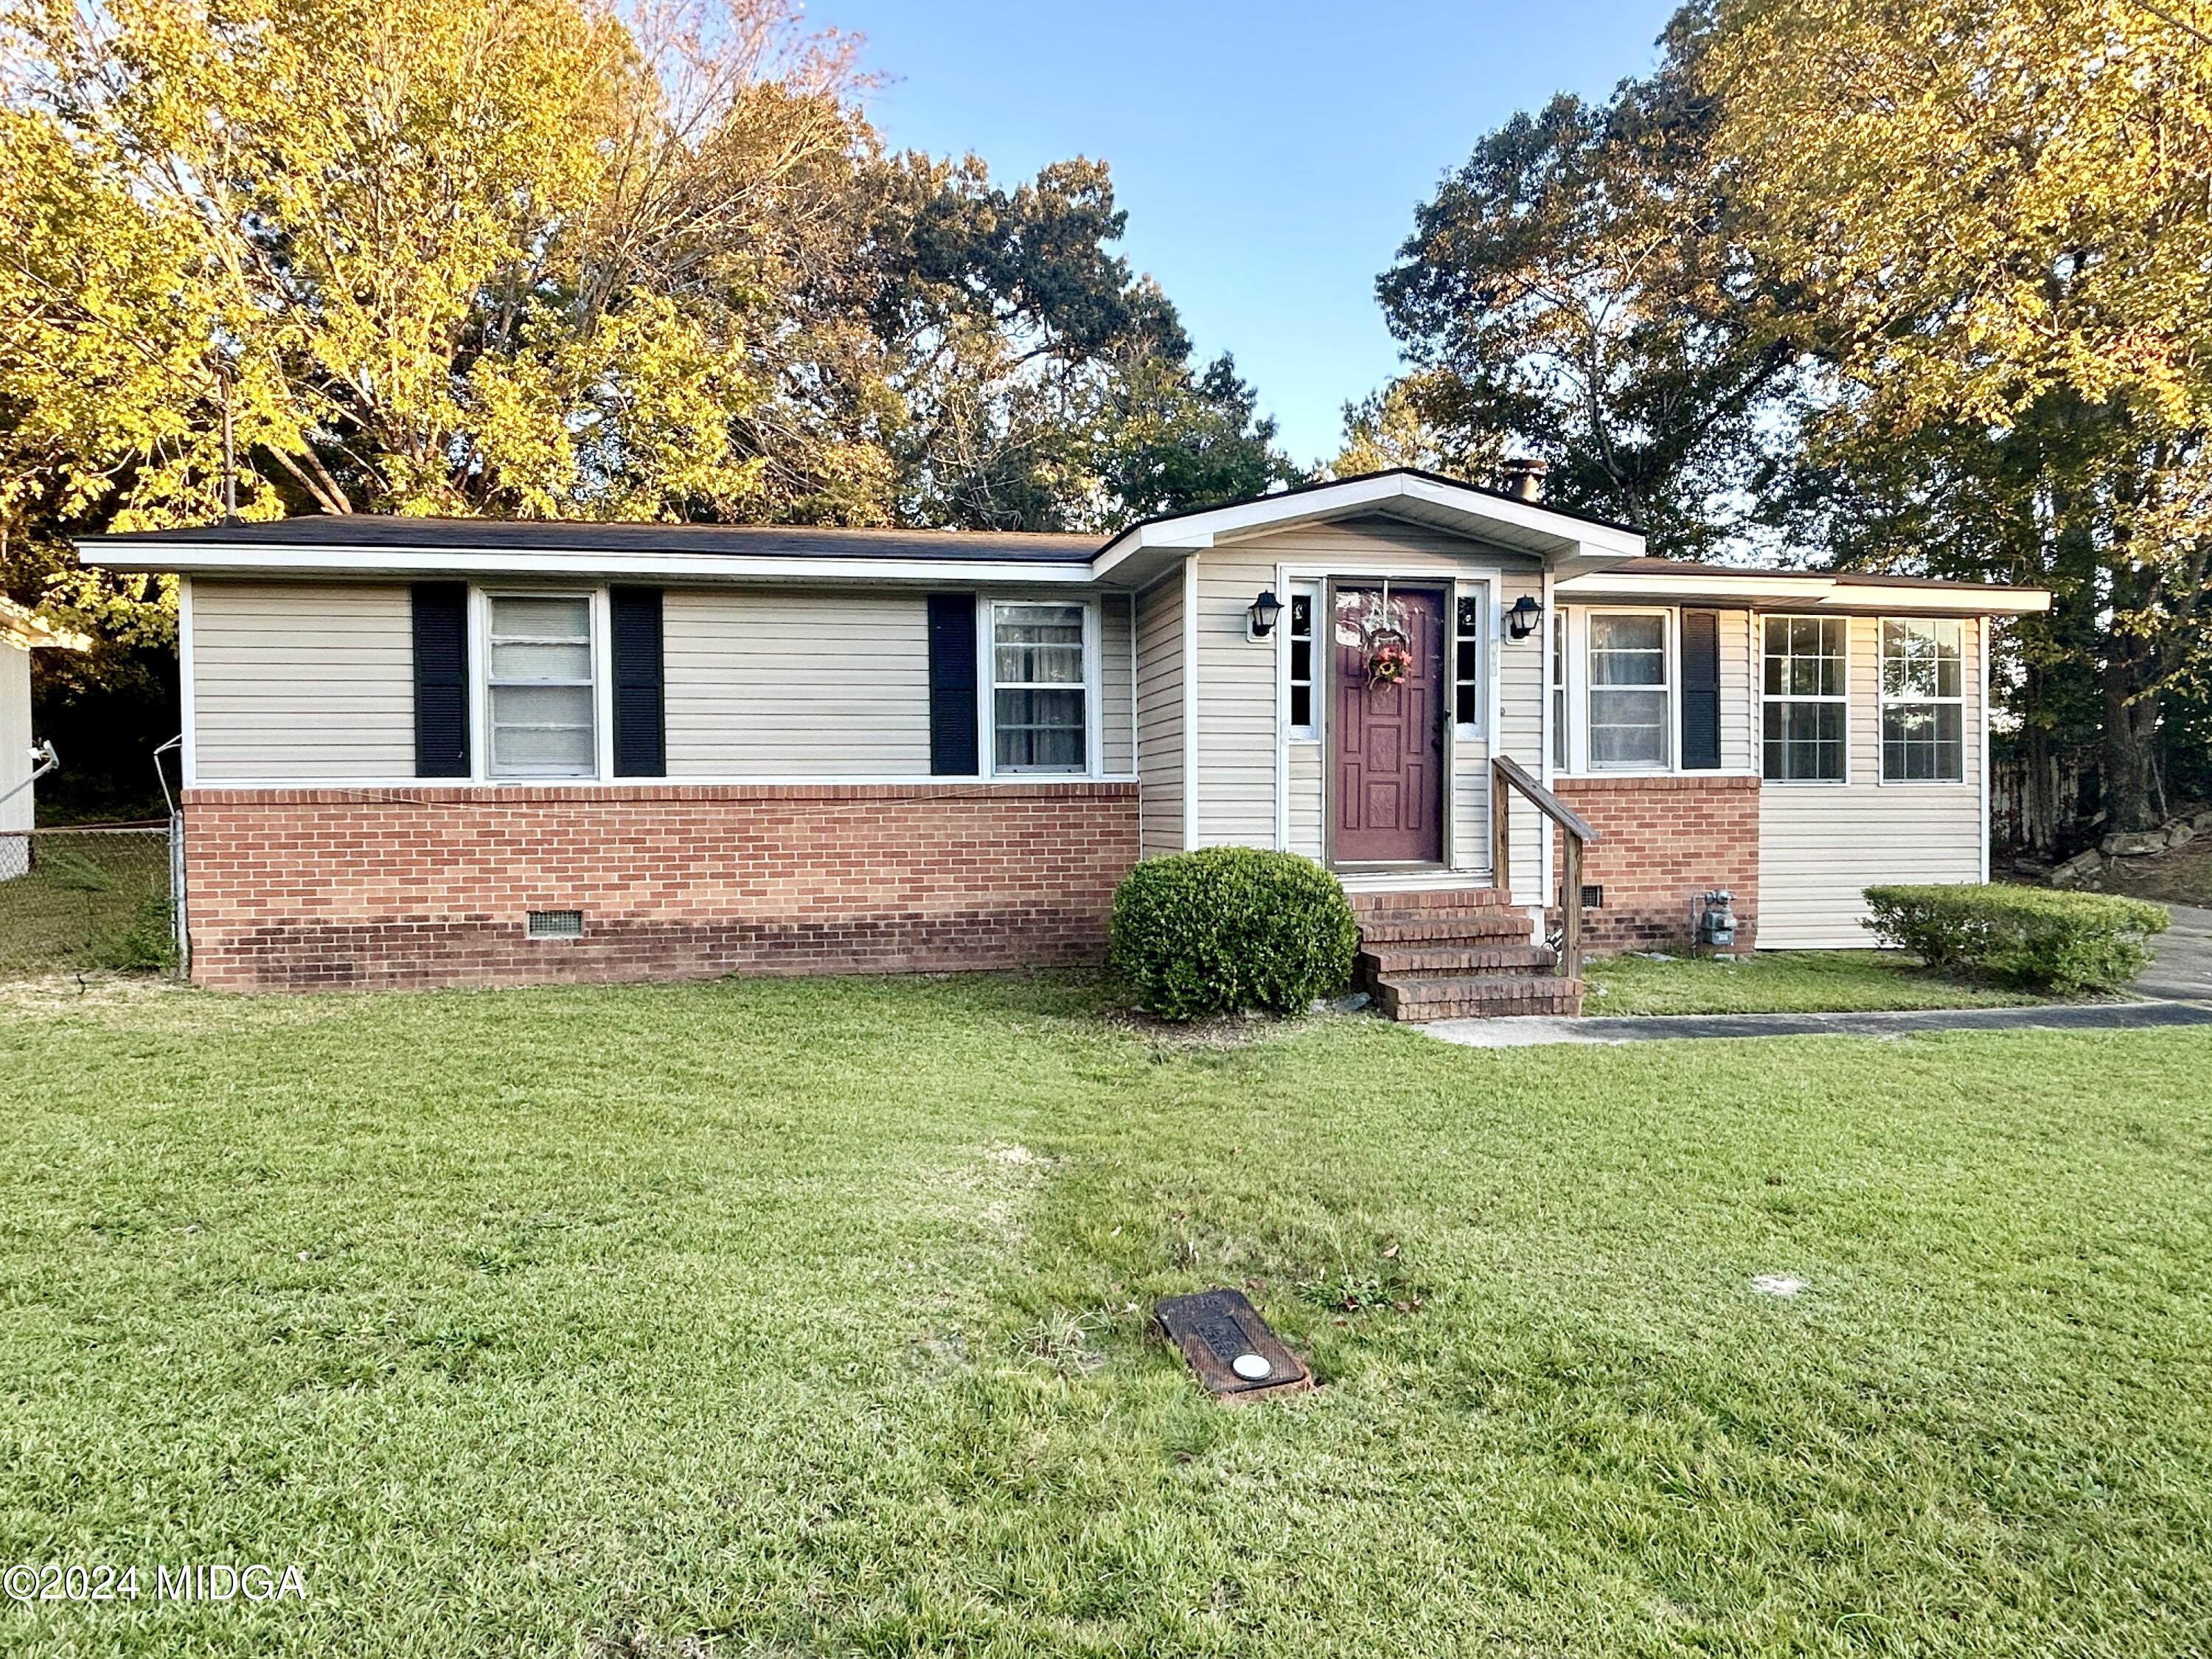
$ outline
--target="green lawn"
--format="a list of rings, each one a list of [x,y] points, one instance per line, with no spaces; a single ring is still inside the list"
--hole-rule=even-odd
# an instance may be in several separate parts
[[[256,1001],[125,987],[0,1004],[0,1561],[304,1563],[308,1602],[0,1609],[8,1653],[1138,1655],[2197,1653],[2212,1628],[2212,1036],[2190,1030],[1466,1050],[1365,1018],[1320,1020],[1236,1048],[1166,1045],[1100,1024],[1084,981],[986,977]],[[1216,1282],[1243,1285],[1327,1382],[1318,1394],[1240,1411],[1208,1405],[1145,1323],[1153,1297]],[[1753,1292],[1762,1273],[1805,1281],[1790,1300]]]
[[[1662,962],[1635,954],[1592,960],[1584,969],[1593,987],[1583,1011],[1591,1016],[1881,1011],[2019,1005],[2045,999],[1929,971],[1908,955],[1869,951],[1762,951],[1733,963],[1712,958],[1677,958]]]

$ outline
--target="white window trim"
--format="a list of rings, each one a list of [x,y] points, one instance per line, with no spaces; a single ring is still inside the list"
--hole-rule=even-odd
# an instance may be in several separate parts
[[[1446,593],[1444,684],[1441,690],[1448,699],[1454,736],[1462,740],[1483,742],[1495,722],[1495,696],[1492,682],[1500,655],[1497,647],[1504,623],[1497,585],[1487,577],[1468,576],[1454,580]],[[1457,648],[1463,638],[1471,638],[1476,644],[1476,720],[1464,723],[1457,720],[1457,691],[1462,682],[1458,675]],[[1479,605],[1476,625],[1472,635],[1462,635],[1458,627],[1459,600],[1473,596]]]
[[[1970,750],[1967,697],[1970,627],[1977,618],[1889,615],[1875,618],[1874,657],[1877,716],[1875,733],[1876,775],[1880,787],[1911,789],[1973,787],[1967,769]],[[1883,644],[1884,628],[1891,622],[1949,624],[1959,629],[1959,695],[1955,697],[1934,696],[1892,699],[1887,693]],[[1892,703],[1932,706],[1954,704],[1960,708],[1960,775],[1954,778],[1892,778],[1887,772],[1887,711]]]
[[[1753,612],[1753,629],[1755,722],[1753,733],[1754,769],[1761,779],[1761,787],[1792,789],[1834,789],[1850,787],[1855,781],[1851,694],[1854,678],[1851,670],[1853,617],[1808,612],[1780,611]],[[1775,779],[1765,773],[1765,708],[1769,702],[1839,702],[1844,709],[1844,775],[1840,780]],[[1838,697],[1771,697],[1765,692],[1765,626],[1769,618],[1840,622],[1844,629],[1844,693]]]
[[[603,586],[592,588],[471,584],[469,591],[471,707],[471,781],[507,787],[560,787],[608,781],[612,776],[611,647],[607,592]],[[504,776],[493,773],[489,629],[491,601],[495,598],[545,598],[571,599],[581,597],[587,600],[592,675],[593,771],[587,776]]]
[[[1279,629],[1278,698],[1282,713],[1283,741],[1291,744],[1319,744],[1323,729],[1322,711],[1325,691],[1325,664],[1323,617],[1324,582],[1309,579],[1283,580],[1280,592],[1285,596],[1282,623]],[[1294,725],[1290,719],[1291,640],[1290,634],[1291,598],[1304,597],[1310,600],[1309,667],[1312,718],[1305,726]]]
[[[1679,708],[1680,610],[1663,606],[1595,605],[1578,610],[1579,626],[1570,628],[1571,668],[1577,662],[1582,668],[1579,697],[1571,694],[1570,702],[1574,718],[1574,754],[1580,775],[1597,776],[1669,776],[1680,775]],[[1590,695],[1595,690],[1651,690],[1648,687],[1595,687],[1589,625],[1595,617],[1655,616],[1662,621],[1662,666],[1665,675],[1666,710],[1662,729],[1666,758],[1660,765],[1596,765],[1590,758]]]
[[[1097,598],[999,592],[977,593],[977,682],[980,775],[986,780],[1014,782],[1089,781],[1102,778],[1103,709],[1101,704],[1101,631]],[[996,761],[995,691],[995,617],[998,606],[1012,605],[1074,606],[1081,612],[1083,630],[1083,690],[1085,696],[1085,763],[1080,769],[1000,769]]]

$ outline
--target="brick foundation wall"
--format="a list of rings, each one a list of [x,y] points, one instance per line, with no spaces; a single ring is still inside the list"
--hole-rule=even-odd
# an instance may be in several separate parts
[[[1604,886],[1602,907],[1585,915],[1585,940],[1597,952],[1689,946],[1704,893],[1717,887],[1730,890],[1739,925],[1737,949],[1754,946],[1759,901],[1759,781],[1755,775],[1686,776],[1562,779],[1553,785],[1555,793],[1600,831],[1601,841],[1585,850],[1583,881]]]
[[[1137,787],[1127,784],[915,785],[796,786],[641,785],[587,788],[481,787],[188,791],[184,804],[193,978],[208,986],[250,990],[415,988],[697,977],[733,973],[939,971],[1103,960],[1113,889],[1138,858]],[[526,911],[580,909],[584,934],[569,941],[526,938]]]

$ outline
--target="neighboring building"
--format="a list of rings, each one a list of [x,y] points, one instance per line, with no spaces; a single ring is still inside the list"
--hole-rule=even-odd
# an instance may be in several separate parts
[[[90,642],[83,635],[56,626],[21,605],[0,598],[0,881],[26,874],[30,867],[30,837],[21,833],[35,826],[34,777],[40,767],[33,732],[30,652],[39,649],[86,649]]]
[[[1401,470],[1154,520],[1112,537],[331,517],[89,539],[88,564],[181,573],[187,892],[195,975],[238,988],[456,984],[769,971],[965,968],[1098,958],[1113,886],[1138,857],[1220,842],[1291,849],[1330,865],[1368,907],[1510,896],[1522,956],[1550,897],[1555,822],[1511,793],[1510,871],[1492,871],[1493,757],[1509,757],[1601,833],[1587,852],[1588,934],[1600,947],[1686,939],[1707,889],[1731,890],[1749,943],[1814,947],[1863,943],[1861,888],[1875,879],[1976,880],[1986,873],[1988,623],[2047,605],[2040,592],[1937,581],[1689,566],[1647,557],[1641,535],[1504,493]],[[1252,614],[1263,592],[1283,606],[1270,626]]]

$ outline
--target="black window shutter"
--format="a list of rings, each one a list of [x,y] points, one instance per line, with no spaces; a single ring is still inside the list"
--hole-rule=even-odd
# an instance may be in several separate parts
[[[932,772],[942,775],[975,775],[980,772],[977,722],[975,600],[972,593],[930,594],[928,603]]]
[[[610,589],[613,690],[614,773],[620,777],[655,777],[665,775],[663,647],[663,593],[659,588],[617,586]]]
[[[1681,744],[1682,765],[1685,769],[1717,769],[1721,765],[1718,611],[1686,609],[1681,617],[1682,660]]]
[[[470,775],[467,590],[465,583],[416,583],[411,588],[416,731],[416,775],[422,777],[466,777]]]

